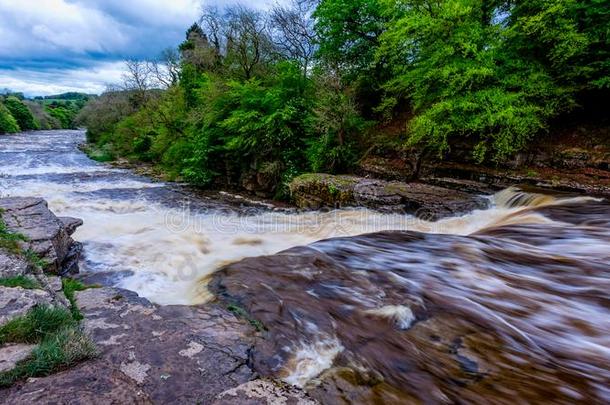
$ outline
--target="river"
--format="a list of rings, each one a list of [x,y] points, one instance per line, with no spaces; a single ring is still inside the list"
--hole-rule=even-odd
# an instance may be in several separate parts
[[[56,215],[80,217],[85,222],[73,237],[84,244],[81,273],[136,292],[158,304],[201,304],[213,297],[207,286],[217,270],[228,264],[212,288],[243,304],[271,330],[253,357],[261,369],[301,386],[315,385],[340,403],[341,380],[384,387],[352,398],[356,402],[486,402],[488,398],[519,399],[524,402],[610,401],[610,223],[608,203],[586,197],[506,190],[490,197],[490,208],[432,223],[406,215],[380,213],[364,209],[301,212],[275,207],[236,196],[197,192],[184,185],[159,182],[91,160],[77,148],[84,140],[84,131],[44,131],[0,137],[0,191],[3,196],[37,196],[45,198]],[[240,259],[266,255],[313,243],[311,247],[266,259],[237,263]],[[335,369],[332,388],[315,378]],[[388,230],[403,231],[318,242],[333,237],[345,237]],[[359,377],[344,377],[346,368]]]

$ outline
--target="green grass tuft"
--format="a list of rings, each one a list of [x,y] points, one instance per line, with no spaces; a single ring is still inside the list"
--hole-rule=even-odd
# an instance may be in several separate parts
[[[226,306],[228,310],[238,317],[245,319],[259,332],[267,330],[262,322],[251,317],[247,310],[240,306],[236,304],[230,304]]]
[[[27,239],[24,235],[17,233],[13,232],[9,229],[0,216],[0,247],[9,251],[9,252],[17,254],[21,253],[19,242],[27,241]]]
[[[4,278],[0,278],[0,286],[13,288],[16,287],[20,287],[26,289],[40,289],[41,287],[40,283],[35,279],[31,277],[23,276],[15,276],[17,277]]]
[[[4,325],[0,327],[0,345],[7,343],[36,343],[66,327],[74,327],[78,324],[73,318],[71,313],[67,309],[47,306],[36,306],[29,311],[26,315],[13,319]]]
[[[95,345],[83,332],[76,328],[72,327],[66,327],[59,330],[55,333],[46,337],[33,352],[31,358],[17,365],[14,369],[0,374],[0,388],[5,388],[10,386],[17,381],[32,377],[42,377],[69,367],[79,362],[97,356],[97,350]]]
[[[85,290],[89,288],[82,283],[80,281],[68,278],[62,278],[62,286],[64,294],[70,303],[71,305],[71,311],[73,318],[77,321],[84,319],[76,303],[75,292]]]

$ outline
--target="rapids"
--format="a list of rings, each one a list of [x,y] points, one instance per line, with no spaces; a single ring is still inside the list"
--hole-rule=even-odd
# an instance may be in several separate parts
[[[295,246],[304,245],[323,239],[386,230],[413,230],[438,233],[468,234],[483,228],[505,216],[511,209],[501,208],[474,213],[464,217],[449,219],[436,223],[423,222],[409,216],[384,214],[362,209],[348,209],[323,212],[298,213],[273,210],[261,204],[237,203],[220,195],[196,197],[184,186],[156,182],[130,172],[93,161],[77,148],[85,140],[83,131],[41,131],[0,137],[0,196],[37,196],[47,199],[50,209],[60,216],[75,216],[85,221],[73,237],[84,244],[84,259],[80,266],[83,274],[99,274],[103,282],[134,291],[158,304],[199,304],[210,298],[203,280],[223,265],[248,257],[275,253]]]
[[[329,403],[360,402],[401,403],[408,401],[435,403],[458,402],[610,402],[610,209],[607,202],[591,198],[508,189],[490,197],[490,208],[432,223],[407,215],[385,214],[363,209],[298,212],[220,194],[198,192],[180,184],[165,184],[90,160],[77,146],[84,141],[84,131],[45,131],[0,137],[0,195],[5,196],[37,196],[45,198],[56,215],[83,218],[84,224],[73,237],[84,244],[81,273],[133,291],[159,304],[200,304],[212,298],[210,291],[245,308],[268,329],[253,353],[253,362],[262,372],[303,387]]]

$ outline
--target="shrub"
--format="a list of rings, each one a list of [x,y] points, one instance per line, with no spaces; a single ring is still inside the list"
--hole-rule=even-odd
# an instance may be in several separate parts
[[[0,286],[9,287],[20,287],[26,289],[40,289],[41,287],[40,283],[32,277],[22,276],[15,276],[17,277],[4,278],[0,278]]]
[[[16,97],[12,96],[8,96],[4,102],[5,105],[17,122],[18,125],[21,130],[31,130],[40,128],[38,123],[37,123],[27,105]]]
[[[15,133],[20,131],[19,125],[11,113],[1,101],[0,103],[0,134],[9,133]]]

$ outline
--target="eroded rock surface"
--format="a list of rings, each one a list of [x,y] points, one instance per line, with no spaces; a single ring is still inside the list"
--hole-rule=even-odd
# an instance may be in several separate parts
[[[0,278],[10,278],[26,274],[30,271],[30,264],[23,258],[16,254],[0,249]]]
[[[84,328],[99,348],[99,357],[57,374],[19,384],[1,393],[5,403],[17,404],[48,403],[210,403],[222,392],[252,380],[255,375],[248,365],[252,328],[223,308],[213,305],[202,307],[174,306],[158,307],[128,291],[111,288],[95,288],[77,293],[77,302],[85,318]]]
[[[425,219],[434,220],[453,215],[462,214],[487,207],[487,200],[478,195],[422,183],[407,183],[396,181],[388,181],[344,175],[306,174],[295,179],[290,186],[293,199],[299,207],[304,208],[318,209],[322,207],[333,207],[360,206],[391,212],[404,212],[417,215]]]
[[[260,379],[245,383],[235,388],[226,391],[218,395],[217,399],[213,405],[231,405],[235,404],[246,405],[316,405],[318,402],[310,398],[301,390],[285,384],[281,385],[273,381]]]
[[[28,358],[36,346],[35,345],[19,344],[12,344],[0,348],[0,372],[8,371],[12,369],[20,362]]]
[[[38,289],[29,290],[20,287],[10,288],[0,286],[0,326],[14,318],[25,314],[36,305],[52,305],[55,301],[54,297],[49,291]]]

